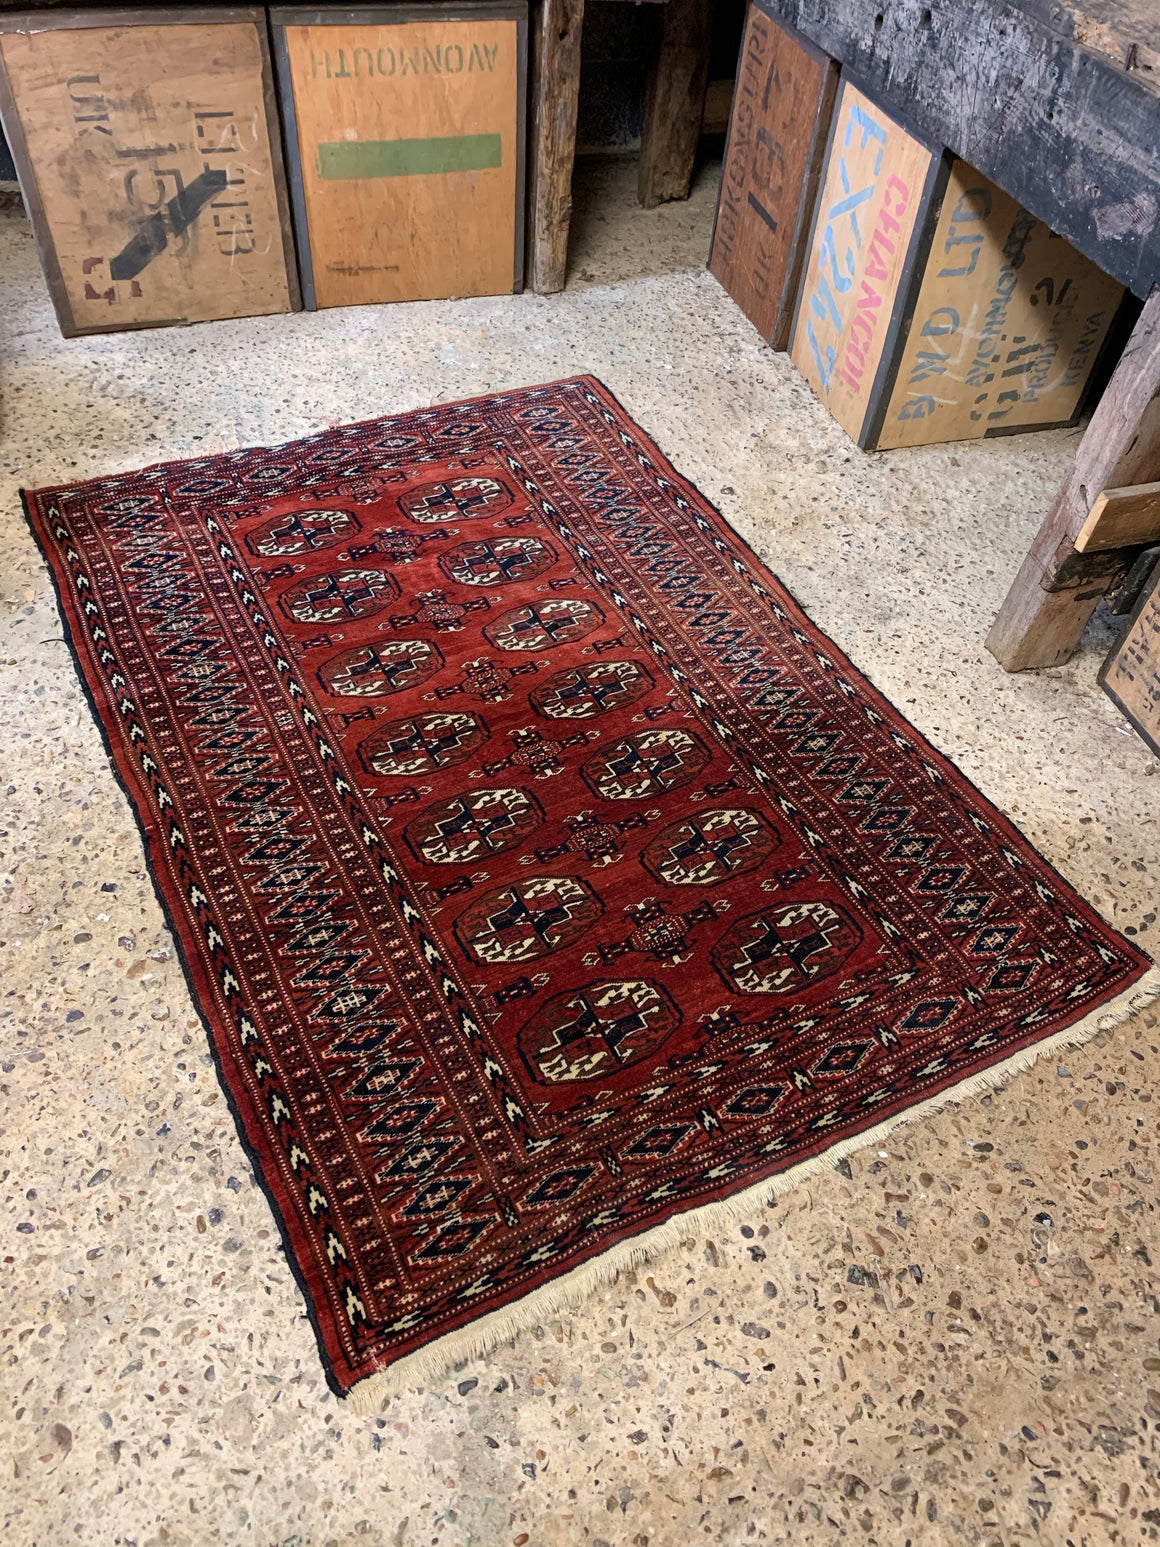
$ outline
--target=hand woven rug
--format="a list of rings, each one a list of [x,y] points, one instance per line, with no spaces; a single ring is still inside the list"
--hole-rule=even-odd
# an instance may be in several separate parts
[[[1160,992],[1160,977],[810,623],[777,581],[593,378],[581,378],[343,428],[278,448],[248,450],[27,494],[27,510],[54,576],[77,664],[141,828],[149,862],[243,1138],[280,1224],[335,1390],[369,1411],[387,1394],[492,1345],[723,1212],[740,1213],[916,1114],[998,1081],[1042,1052],[1080,1041]]]

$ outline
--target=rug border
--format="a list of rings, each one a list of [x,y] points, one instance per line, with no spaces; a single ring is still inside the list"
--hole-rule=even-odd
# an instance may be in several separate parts
[[[560,385],[579,380],[592,381],[616,410],[646,435],[660,455],[664,473],[686,493],[690,493],[709,508],[752,560],[773,578],[789,600],[803,622],[823,637],[831,648],[828,653],[838,665],[844,667],[860,679],[886,708],[930,753],[1000,818],[1007,836],[1028,847],[1066,894],[1100,918],[1129,951],[1133,951],[1145,960],[1138,981],[1160,967],[1158,962],[1134,940],[1129,939],[1094,906],[999,806],[951,757],[934,745],[923,731],[913,724],[869,676],[867,670],[857,665],[799,601],[795,592],[734,526],[727,516],[688,478],[680,473],[650,433],[641,426],[605,384],[592,375],[565,379]]]
[[[54,565],[45,549],[31,509],[31,498],[44,494],[55,495],[60,491],[19,490],[24,515],[38,552],[49,574],[66,645],[114,778],[140,836],[145,866],[166,928],[172,940],[194,1013],[202,1025],[219,1085],[233,1120],[235,1132],[273,1217],[283,1255],[304,1302],[305,1314],[312,1328],[328,1388],[338,1398],[347,1398],[356,1387],[344,1387],[337,1377],[305,1272],[297,1257],[278,1197],[263,1168],[260,1152],[251,1141],[245,1121],[228,1078],[212,1027],[203,1009],[191,964],[153,856],[151,835],[146,820],[123,775],[74,636],[68,601],[63,594]],[[92,480],[80,480],[78,485],[60,486],[67,489]]]
[[[919,743],[998,816],[1006,836],[1027,846],[1065,894],[1093,913],[1143,961],[1139,974],[1126,989],[1049,1037],[1032,1043],[935,1095],[727,1197],[693,1207],[622,1241],[501,1307],[443,1335],[345,1387],[338,1381],[303,1265],[298,1261],[276,1189],[266,1174],[226,1074],[214,1034],[199,1000],[195,976],[152,855],[151,831],[122,773],[74,636],[70,607],[34,519],[32,501],[40,502],[119,474],[112,473],[39,489],[19,489],[24,515],[53,587],[64,638],[110,766],[140,833],[147,871],[185,979],[190,1000],[206,1034],[215,1069],[244,1152],[274,1217],[284,1255],[305,1304],[328,1387],[360,1416],[373,1415],[393,1396],[450,1371],[452,1365],[486,1353],[555,1312],[575,1308],[622,1272],[678,1244],[692,1230],[711,1228],[765,1205],[845,1157],[882,1141],[897,1129],[1008,1083],[1013,1076],[1060,1049],[1079,1046],[1160,998],[1160,970],[1135,942],[1124,938],[954,761],[929,741],[811,617],[782,578],[706,494],[676,468],[654,436],[595,374],[578,375],[375,416],[340,426],[344,432],[392,418],[568,386],[587,385],[649,442],[662,476],[713,514],[746,555],[776,583],[800,618],[824,636],[835,663],[854,674]],[[256,446],[147,464],[132,474],[254,452],[275,454],[279,447],[327,437],[337,426],[270,446]]]
[[[1081,1046],[1100,1033],[1109,1031],[1160,998],[1160,968],[1153,966],[1118,996],[1094,1010],[1078,1022],[894,1116],[733,1195],[674,1214],[662,1223],[623,1241],[512,1302],[438,1338],[351,1385],[346,1399],[356,1416],[371,1417],[383,1410],[390,1399],[447,1373],[467,1360],[484,1356],[554,1314],[574,1310],[620,1274],[675,1247],[687,1235],[729,1223],[773,1201],[848,1156],[886,1140],[900,1128],[925,1119],[966,1100],[1004,1088],[1015,1075],[1064,1050]]]

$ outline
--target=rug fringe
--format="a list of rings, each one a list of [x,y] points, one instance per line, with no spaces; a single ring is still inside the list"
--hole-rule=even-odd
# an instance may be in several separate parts
[[[353,1385],[345,1400],[356,1416],[373,1416],[392,1397],[446,1373],[453,1365],[484,1355],[551,1316],[576,1307],[623,1272],[653,1258],[692,1234],[718,1228],[786,1193],[848,1155],[882,1142],[899,1128],[1007,1084],[1012,1077],[1064,1049],[1080,1046],[1102,1031],[1109,1031],[1160,997],[1160,968],[1153,967],[1127,991],[1054,1036],[1024,1049],[992,1067],[854,1137],[837,1142],[826,1151],[723,1200],[690,1209],[608,1251],[507,1306],[445,1335]]]

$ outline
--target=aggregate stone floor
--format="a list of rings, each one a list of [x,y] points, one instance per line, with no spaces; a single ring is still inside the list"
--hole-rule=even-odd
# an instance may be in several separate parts
[[[47,580],[20,515],[15,489],[301,434],[338,422],[586,370],[596,371],[786,581],[816,619],[1110,919],[1156,942],[1160,770],[1094,684],[1111,630],[1098,626],[1066,669],[1007,678],[982,648],[981,638],[1075,444],[1072,432],[864,457],[701,269],[713,207],[711,167],[689,206],[645,216],[624,204],[631,166],[584,171],[573,286],[566,292],[266,319],[62,342],[22,217],[0,223],[0,564],[4,604],[0,626],[0,991],[3,1401],[0,1508],[6,1547],[203,1547],[224,1542],[284,1547],[683,1547],[690,1543],[1130,1544],[1160,1540],[1160,1329],[1156,1181],[1160,1017],[1152,1013],[864,1153],[712,1240],[699,1235],[560,1318],[359,1421],[327,1392],[301,1301],[224,1107],[122,796],[112,780],[63,643]]]

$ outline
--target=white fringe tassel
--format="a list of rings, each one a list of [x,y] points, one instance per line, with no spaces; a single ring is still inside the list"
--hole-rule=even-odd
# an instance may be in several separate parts
[[[657,1256],[691,1235],[716,1230],[762,1206],[849,1155],[882,1142],[898,1128],[1006,1084],[1013,1075],[1031,1067],[1038,1060],[1081,1045],[1100,1032],[1110,1030],[1160,997],[1160,968],[1152,968],[1125,993],[1068,1028],[853,1137],[838,1142],[825,1151],[723,1200],[695,1207],[616,1246],[518,1300],[445,1335],[358,1382],[346,1396],[350,1409],[359,1416],[374,1416],[391,1397],[447,1373],[453,1365],[483,1355],[556,1314],[574,1308],[626,1270]]]

